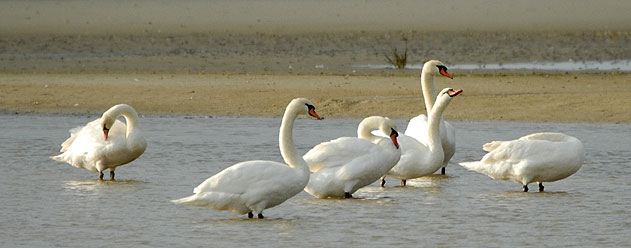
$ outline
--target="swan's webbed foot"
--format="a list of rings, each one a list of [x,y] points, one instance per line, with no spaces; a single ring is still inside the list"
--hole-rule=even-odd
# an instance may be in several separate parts
[[[110,180],[113,181],[115,180],[115,172],[114,171],[110,171]]]
[[[248,212],[248,218],[251,219],[253,218],[253,213],[252,212]]]
[[[441,169],[441,174],[444,175],[445,175],[446,171],[445,173],[446,169],[447,168],[443,167]]]
[[[538,184],[539,188],[539,192],[544,192],[544,187],[542,183],[540,181]]]
[[[528,192],[528,186],[527,185],[523,185],[523,192]]]
[[[401,186],[404,187],[406,186],[406,181],[407,180],[403,179],[401,181]]]
[[[344,198],[347,199],[352,198],[352,197],[351,193],[347,192],[344,193]]]
[[[381,178],[381,180],[380,187],[384,187],[386,182],[385,180],[385,176]]]
[[[258,217],[260,219],[264,219],[264,217],[261,212],[260,214],[259,212]]]
[[[99,171],[99,175],[98,180],[103,180],[104,175],[102,171]]]

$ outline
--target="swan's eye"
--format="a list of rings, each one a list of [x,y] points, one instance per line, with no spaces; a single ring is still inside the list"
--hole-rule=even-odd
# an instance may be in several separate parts
[[[309,104],[304,104],[309,108],[307,109],[311,110],[316,108],[314,106]]]

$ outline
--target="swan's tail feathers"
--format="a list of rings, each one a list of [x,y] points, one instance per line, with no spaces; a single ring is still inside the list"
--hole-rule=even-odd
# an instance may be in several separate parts
[[[173,203],[181,205],[201,207],[207,207],[219,210],[226,210],[228,209],[233,210],[234,206],[236,202],[240,201],[239,194],[228,193],[222,192],[200,192],[193,195],[176,200],[172,200]]]
[[[471,162],[463,162],[459,163],[459,164],[467,169],[475,171],[480,171],[482,167],[482,163],[478,161],[475,161]]]
[[[492,142],[484,144],[483,146],[483,150],[489,152],[495,149],[500,146],[503,142],[504,141],[492,141]]]
[[[62,154],[55,156],[51,156],[50,158],[56,161],[62,162],[66,162],[65,157],[64,158],[63,154]]]

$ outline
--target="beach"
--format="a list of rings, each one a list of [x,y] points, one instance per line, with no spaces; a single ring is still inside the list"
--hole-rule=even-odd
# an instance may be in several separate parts
[[[429,59],[441,59],[447,66],[469,64],[476,65],[538,62],[609,61],[628,61],[631,56],[631,17],[624,12],[631,4],[612,1],[578,4],[571,1],[505,3],[501,1],[448,1],[429,11],[425,3],[416,1],[376,2],[371,1],[311,2],[187,1],[180,4],[140,0],[103,2],[95,1],[5,1],[0,13],[0,110],[6,113],[31,113],[98,114],[117,103],[127,103],[146,115],[280,116],[287,102],[296,97],[308,97],[316,104],[320,113],[331,118],[360,118],[377,114],[405,120],[425,112],[420,91],[420,70],[383,68],[387,56],[392,57],[394,48],[400,54],[407,50],[408,65],[420,66]],[[455,79],[436,78],[436,88],[450,87],[464,89],[464,94],[451,103],[445,114],[449,120],[490,120],[544,122],[592,122],[631,123],[631,79],[627,71],[611,70],[450,70]]]
[[[328,118],[361,118],[373,115],[381,115],[393,118],[408,119],[425,112],[420,89],[420,80],[418,76],[373,76],[279,75],[157,74],[0,74],[0,105],[7,113],[60,113],[64,114],[81,113],[99,114],[118,103],[126,103],[135,107],[140,114],[151,115],[261,116],[281,116],[287,103],[295,97],[308,97],[316,106],[319,114]],[[445,118],[449,120],[486,120],[540,122],[592,122],[631,123],[631,74],[571,74],[541,75],[455,75],[454,79],[439,78],[435,80],[437,90],[447,87],[464,89],[464,93],[454,99],[445,112]]]

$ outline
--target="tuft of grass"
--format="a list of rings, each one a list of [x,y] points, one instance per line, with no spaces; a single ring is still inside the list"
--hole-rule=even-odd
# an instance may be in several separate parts
[[[400,55],[397,49],[393,47],[391,47],[392,55],[393,58],[391,58],[387,55],[385,55],[386,61],[397,68],[398,69],[404,69],[407,63],[407,53],[408,49],[407,48],[407,43],[406,46],[405,51],[401,54]]]

